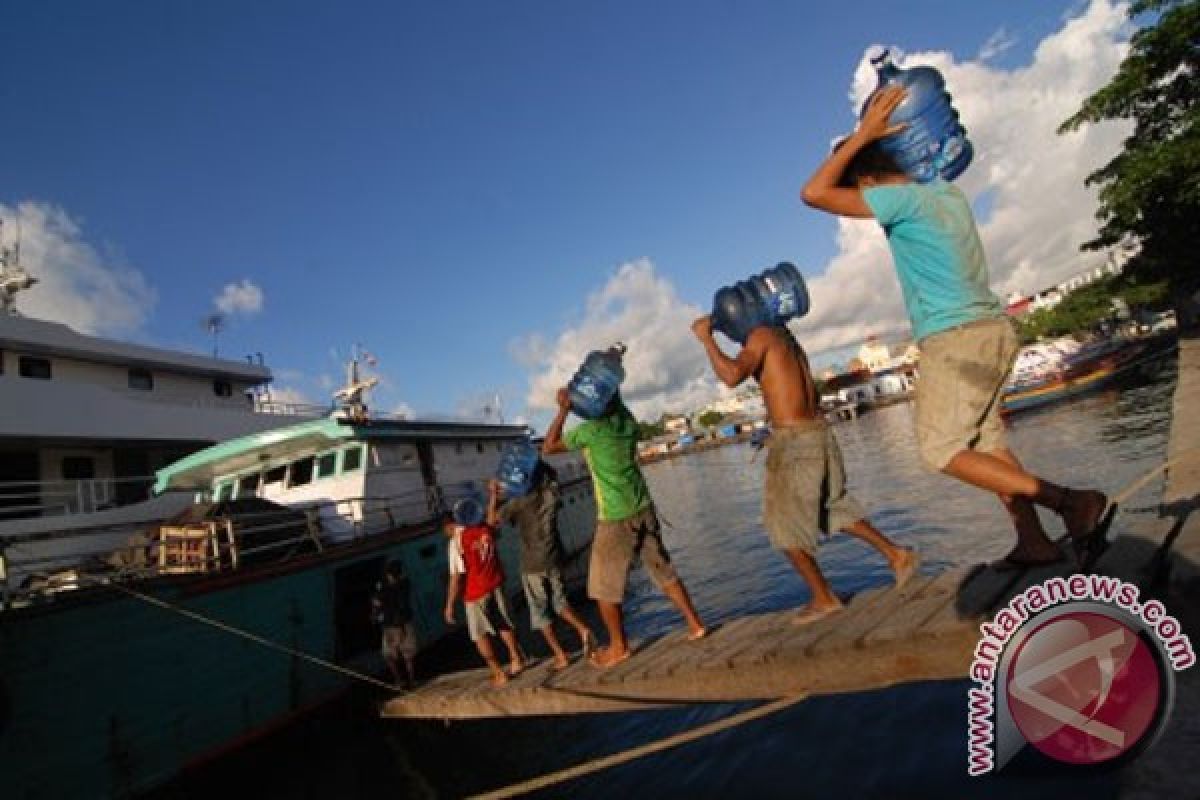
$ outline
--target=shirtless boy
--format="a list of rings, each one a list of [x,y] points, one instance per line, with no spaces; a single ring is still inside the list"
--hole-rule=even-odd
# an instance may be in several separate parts
[[[864,510],[846,491],[842,454],[834,436],[819,411],[817,394],[805,352],[787,328],[762,326],[752,329],[735,359],[724,354],[713,338],[711,318],[705,315],[692,323],[692,330],[704,346],[715,373],[724,384],[733,389],[752,376],[761,387],[771,427],[764,494],[764,521],[772,546],[782,551],[811,590],[812,599],[793,621],[804,625],[843,608],[814,559],[819,532],[845,531],[874,547],[886,558],[899,586],[911,576],[919,561],[915,551],[896,546],[866,520]]]

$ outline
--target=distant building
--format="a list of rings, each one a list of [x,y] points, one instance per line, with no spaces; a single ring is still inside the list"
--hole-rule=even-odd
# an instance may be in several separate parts
[[[691,431],[692,427],[692,421],[686,416],[678,416],[676,417],[667,417],[663,422],[663,426],[666,431],[675,434],[686,433]]]
[[[890,365],[891,355],[887,344],[874,335],[870,335],[859,349],[857,360],[867,369],[873,372],[885,369]]]

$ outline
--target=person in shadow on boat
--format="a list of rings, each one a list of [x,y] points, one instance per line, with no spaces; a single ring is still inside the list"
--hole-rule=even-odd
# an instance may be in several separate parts
[[[727,386],[734,389],[752,376],[760,385],[771,428],[764,491],[764,524],[773,547],[781,551],[811,590],[812,598],[792,621],[801,626],[842,609],[843,604],[833,592],[815,558],[819,533],[843,530],[880,551],[894,573],[897,586],[907,581],[919,563],[916,551],[896,546],[869,522],[861,505],[847,491],[842,454],[833,432],[824,419],[805,352],[786,326],[761,326],[751,329],[736,359],[725,355],[714,339],[711,317],[705,316],[694,321],[691,328],[704,347],[716,376]]]
[[[557,637],[554,627],[554,616],[560,617],[573,627],[579,636],[585,657],[591,655],[593,640],[591,631],[567,600],[561,567],[563,553],[558,529],[559,487],[555,471],[544,461],[539,461],[534,473],[532,486],[526,495],[509,499],[500,504],[503,487],[499,481],[490,480],[487,514],[488,525],[495,529],[506,523],[515,525],[519,534],[522,584],[530,615],[531,628],[542,633],[553,656],[552,669],[561,670],[569,666],[569,659]]]
[[[1066,488],[1027,472],[1005,442],[999,406],[1001,393],[1018,350],[1017,336],[1000,300],[990,291],[985,256],[968,199],[955,185],[940,179],[922,185],[912,181],[880,146],[880,140],[904,128],[890,123],[889,117],[906,96],[903,87],[886,87],[873,96],[856,130],[841,141],[803,187],[802,198],[807,205],[844,217],[876,219],[886,236],[920,352],[920,372],[915,401],[916,438],[925,466],[996,494],[1012,518],[1017,534],[1016,546],[996,567],[1021,568],[1060,561],[1061,553],[1045,534],[1034,505],[1049,509],[1061,517],[1082,567],[1089,568],[1102,551],[1115,509],[1101,491]]]
[[[411,599],[411,583],[400,560],[392,560],[387,563],[380,581],[376,583],[371,601],[372,619],[382,630],[382,653],[395,685],[412,688],[416,681],[415,658],[417,651],[417,644]]]
[[[546,434],[542,452],[546,455],[583,449],[592,474],[597,512],[597,522],[589,565],[588,594],[595,601],[609,637],[608,646],[591,654],[591,663],[598,668],[612,668],[632,655],[624,629],[622,605],[629,573],[635,559],[642,563],[652,580],[683,615],[692,641],[707,635],[684,584],[676,572],[661,538],[661,526],[637,460],[638,424],[617,393],[604,415],[585,422],[563,435],[563,428],[572,404],[566,387],[557,391],[558,411]]]
[[[483,506],[476,500],[466,497],[455,504],[452,511],[443,515],[442,526],[448,540],[449,580],[444,615],[447,625],[456,625],[455,606],[461,592],[465,608],[468,631],[492,675],[492,685],[501,686],[524,669],[504,591],[505,576],[498,552],[495,530],[485,523]],[[506,673],[499,665],[492,642],[492,636],[499,636],[509,654],[509,667]]]

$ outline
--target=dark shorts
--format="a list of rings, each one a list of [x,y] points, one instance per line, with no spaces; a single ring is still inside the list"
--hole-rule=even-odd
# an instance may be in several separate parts
[[[623,520],[615,521],[598,520],[589,564],[588,593],[591,598],[610,603],[622,603],[629,573],[636,559],[640,561],[653,581],[661,588],[675,582],[678,578],[661,538],[661,529],[655,510],[651,507]]]

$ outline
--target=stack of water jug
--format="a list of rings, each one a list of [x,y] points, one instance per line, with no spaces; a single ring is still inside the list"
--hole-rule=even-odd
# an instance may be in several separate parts
[[[522,497],[528,494],[534,483],[540,459],[539,449],[530,441],[526,439],[507,444],[502,453],[495,476],[507,497]]]
[[[713,310],[711,316],[714,328],[740,344],[744,344],[751,331],[758,326],[781,326],[791,319],[803,316],[809,309],[809,297],[804,279],[794,264],[784,262],[748,279],[720,289],[715,293]]]
[[[886,86],[899,85],[907,89],[907,95],[889,117],[890,123],[907,123],[905,130],[880,140],[880,145],[915,182],[926,183],[939,177],[952,181],[968,167],[973,155],[973,148],[953,106],[942,76],[936,69],[928,66],[900,69],[893,64],[889,49],[877,48],[869,57],[878,77],[878,84],[872,96]],[[865,112],[870,97],[860,113]]]

